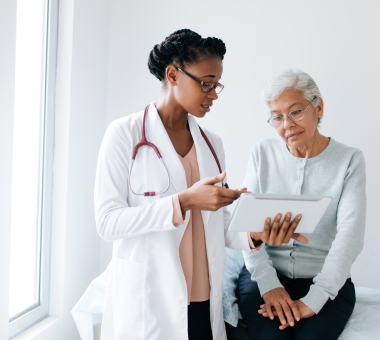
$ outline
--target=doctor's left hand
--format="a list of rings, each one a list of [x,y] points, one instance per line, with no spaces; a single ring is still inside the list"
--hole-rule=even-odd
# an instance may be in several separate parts
[[[183,214],[188,210],[195,209],[213,211],[217,210],[232,203],[243,193],[247,190],[233,190],[214,185],[221,182],[222,182],[226,176],[225,172],[221,173],[221,174],[211,178],[206,178],[197,182],[189,188],[179,193],[179,200]]]

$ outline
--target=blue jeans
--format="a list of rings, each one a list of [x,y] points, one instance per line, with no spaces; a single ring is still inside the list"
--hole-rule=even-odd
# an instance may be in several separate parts
[[[333,300],[329,299],[319,313],[309,318],[296,321],[294,327],[289,327],[284,330],[279,330],[280,323],[277,317],[273,320],[264,317],[257,313],[264,301],[261,296],[256,282],[251,281],[251,275],[244,266],[238,280],[236,295],[238,299],[239,307],[245,323],[248,329],[250,340],[257,340],[329,340],[337,339],[342,332],[352,313],[355,305],[356,299],[354,286],[350,279],[348,279],[338,293],[337,297]],[[310,287],[313,283],[312,279],[291,279],[277,273],[278,278],[285,289],[293,300],[298,300],[305,296],[308,292]]]

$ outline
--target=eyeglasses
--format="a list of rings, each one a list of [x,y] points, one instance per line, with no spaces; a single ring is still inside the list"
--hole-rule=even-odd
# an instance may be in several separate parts
[[[224,87],[225,86],[218,82],[216,83],[205,82],[195,77],[184,70],[183,70],[180,68],[176,67],[177,71],[178,70],[189,77],[197,82],[201,85],[201,90],[206,93],[210,93],[214,88],[216,92],[218,95],[223,89]]]
[[[286,116],[290,120],[294,122],[300,121],[304,118],[304,114],[310,105],[312,103],[310,102],[304,110],[294,110],[290,112],[285,116],[281,115],[277,116],[272,116],[268,119],[267,123],[276,128],[280,127],[284,122]]]

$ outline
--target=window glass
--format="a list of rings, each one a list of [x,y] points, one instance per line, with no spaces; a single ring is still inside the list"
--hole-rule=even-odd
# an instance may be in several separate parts
[[[40,281],[41,227],[43,175],[44,121],[46,50],[46,29],[47,15],[46,4],[44,0],[17,0],[16,60],[13,158],[12,173],[12,213],[11,238],[9,316],[11,320],[40,304]]]

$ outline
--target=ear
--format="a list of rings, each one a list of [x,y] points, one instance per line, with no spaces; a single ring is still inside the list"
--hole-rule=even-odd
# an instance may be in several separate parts
[[[316,108],[317,112],[317,116],[318,118],[322,118],[324,113],[324,103],[322,98],[319,98],[319,102]]]
[[[165,77],[167,81],[171,86],[175,86],[177,85],[178,71],[173,65],[170,65],[166,68],[165,73]]]

